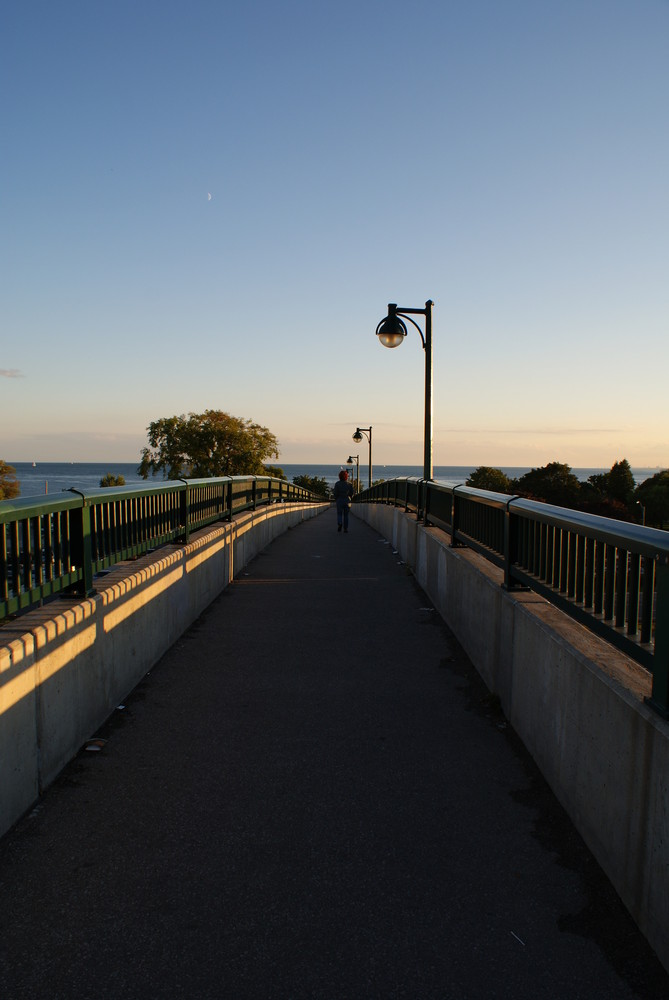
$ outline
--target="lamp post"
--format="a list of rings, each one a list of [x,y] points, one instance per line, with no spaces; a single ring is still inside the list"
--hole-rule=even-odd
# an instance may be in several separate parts
[[[388,315],[377,325],[376,334],[384,347],[393,348],[400,346],[407,334],[406,319],[418,330],[425,353],[425,394],[424,417],[424,449],[423,478],[430,481],[433,476],[432,453],[432,387],[433,383],[432,360],[432,320],[433,300],[427,300],[424,308],[399,307],[393,303],[388,304]],[[425,317],[425,333],[410,316],[421,315]]]
[[[642,501],[636,501],[636,504],[640,506],[641,507],[642,517],[642,526],[645,526],[645,516],[646,510],[645,506],[640,502]]]
[[[371,489],[372,481],[372,426],[365,428],[357,427],[355,432],[352,436],[352,438],[356,443],[360,443],[363,439],[363,435],[368,438],[369,445],[368,480],[368,485]]]
[[[347,465],[352,465],[353,463],[357,463],[356,482],[356,492],[360,490],[359,475],[359,455],[354,456],[349,456],[346,462]]]

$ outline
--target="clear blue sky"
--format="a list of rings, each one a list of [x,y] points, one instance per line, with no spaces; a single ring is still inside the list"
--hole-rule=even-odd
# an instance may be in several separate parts
[[[0,310],[0,457],[8,461],[138,460],[150,420],[215,407],[266,425],[279,437],[283,462],[344,462],[356,424],[374,427],[375,463],[422,463],[423,355],[417,333],[394,352],[381,348],[373,333],[390,300],[409,307],[434,299],[435,464],[609,466],[624,456],[635,466],[669,466],[668,390],[669,344],[669,0],[277,0],[258,2],[39,0],[5,5],[0,26]]]

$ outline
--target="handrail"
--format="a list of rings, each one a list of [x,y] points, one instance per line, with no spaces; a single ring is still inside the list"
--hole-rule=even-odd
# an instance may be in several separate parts
[[[504,571],[504,586],[509,590],[523,586],[538,593],[651,671],[653,683],[650,705],[669,720],[669,532],[513,496],[480,490],[469,486],[401,479],[382,482],[354,496],[355,503],[387,503],[402,507],[427,524],[437,525],[450,535],[452,546],[463,545],[473,549]]]
[[[118,562],[136,557],[170,542],[187,542],[192,532],[221,520],[230,520],[239,512],[275,502],[322,502],[322,498],[299,486],[268,476],[234,476],[208,479],[167,480],[156,484],[111,487],[92,490],[74,488],[47,497],[31,497],[0,501],[0,620],[26,611],[44,601],[64,592],[87,595],[92,593],[94,577]]]

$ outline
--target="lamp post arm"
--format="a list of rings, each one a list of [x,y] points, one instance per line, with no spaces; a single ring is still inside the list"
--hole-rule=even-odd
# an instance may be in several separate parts
[[[417,330],[420,336],[423,348],[426,349],[426,339],[421,328],[411,317],[408,312],[418,313],[425,316],[425,310],[400,310],[398,307],[397,315],[411,323]]]

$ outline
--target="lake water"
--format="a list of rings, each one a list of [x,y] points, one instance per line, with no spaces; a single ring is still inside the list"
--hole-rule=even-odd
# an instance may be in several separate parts
[[[39,463],[13,462],[6,460],[14,467],[21,489],[22,498],[55,493],[72,488],[93,491],[99,488],[100,479],[107,474],[122,475],[127,485],[146,482],[137,474],[138,463]],[[330,486],[335,483],[342,468],[352,469],[347,465],[282,464],[281,467],[289,481],[300,474],[325,479]],[[450,485],[463,483],[478,466],[434,466],[434,478]],[[373,480],[388,479],[404,476],[422,477],[422,466],[373,465]],[[590,475],[611,471],[603,468],[576,469],[572,472],[582,481],[586,481]],[[637,484],[655,474],[660,469],[632,469]],[[530,467],[503,467],[502,471],[510,478],[517,478],[530,470]],[[360,477],[363,487],[368,484],[368,466],[360,462]]]

